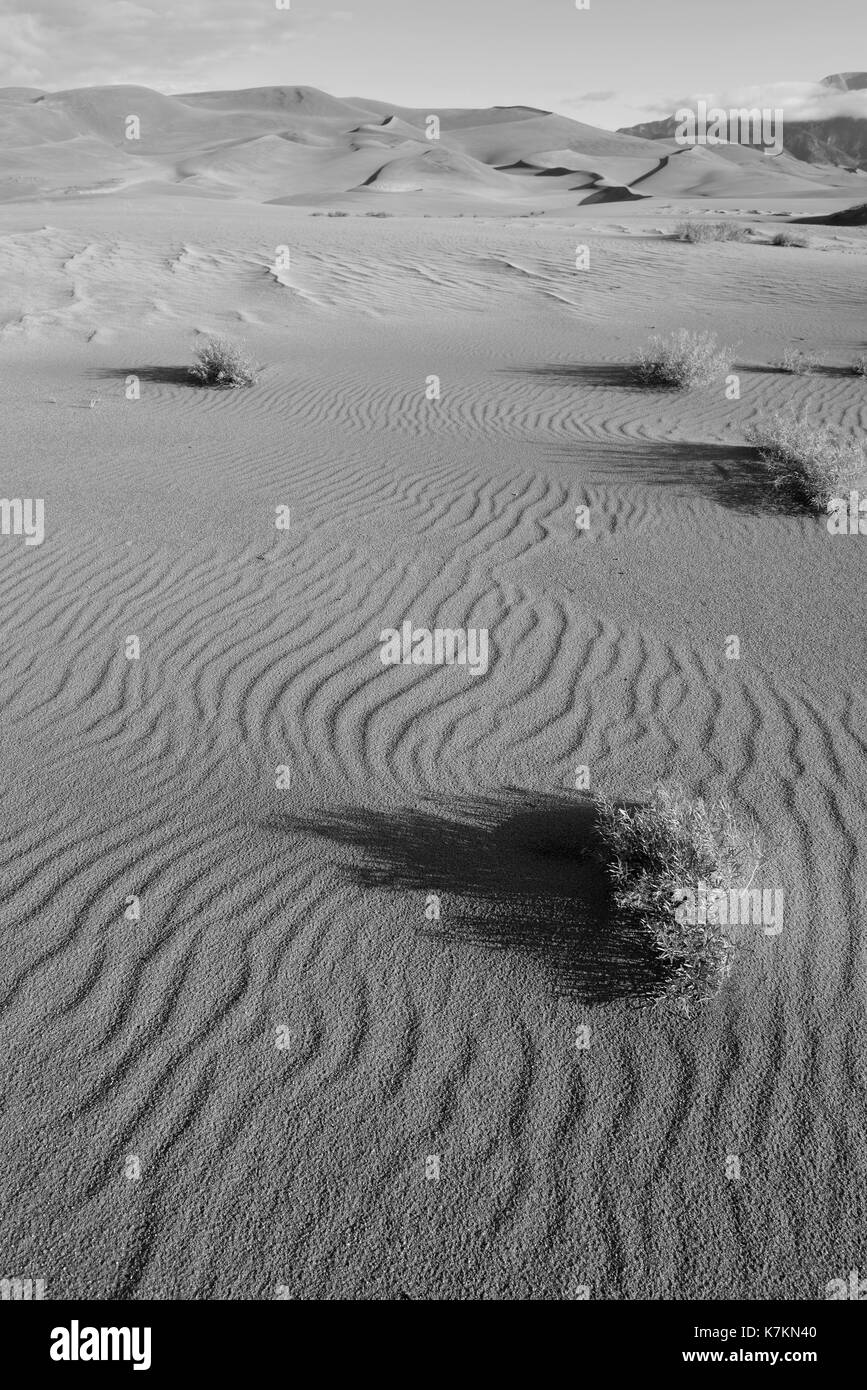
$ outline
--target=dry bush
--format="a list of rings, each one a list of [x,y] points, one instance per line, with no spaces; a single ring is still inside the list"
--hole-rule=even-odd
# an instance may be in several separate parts
[[[243,344],[234,343],[223,337],[209,337],[194,348],[196,364],[190,368],[190,374],[198,383],[206,386],[229,387],[250,386],[256,381],[257,370],[253,360],[249,357]]]
[[[824,423],[810,423],[806,417],[776,413],[765,422],[747,427],[747,439],[756,446],[773,483],[789,500],[815,511],[825,511],[840,487],[864,470],[863,447],[839,429]]]
[[[666,971],[656,1000],[673,1005],[689,1015],[719,992],[732,967],[735,947],[724,925],[691,923],[680,909],[686,891],[727,890],[749,887],[762,857],[755,828],[739,826],[727,801],[707,803],[702,799],[690,799],[683,788],[658,785],[648,803],[627,809],[605,798],[595,798],[598,832],[616,907],[649,933]]]
[[[735,224],[720,222],[715,223],[686,221],[677,226],[674,234],[676,239],[693,244],[712,242],[741,242],[749,240],[752,236],[752,229]]]
[[[776,246],[806,248],[809,244],[809,239],[802,234],[796,233],[786,228],[778,231],[771,240],[771,245]]]
[[[683,328],[666,338],[655,336],[651,338],[648,346],[639,357],[638,376],[644,384],[682,388],[711,382],[727,372],[729,363],[728,350],[718,344],[715,335],[709,332],[692,332]]]
[[[811,373],[819,364],[818,360],[813,354],[805,353],[799,349],[790,348],[785,351],[779,365],[781,370],[791,374],[802,375]]]

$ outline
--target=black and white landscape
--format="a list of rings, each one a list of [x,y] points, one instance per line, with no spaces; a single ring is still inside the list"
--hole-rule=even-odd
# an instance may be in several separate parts
[[[865,548],[867,544],[867,72],[842,72],[863,17],[853,3],[822,6],[778,53],[783,4],[728,6],[720,34],[690,5],[391,3],[326,12],[315,6],[46,4],[11,10],[0,94],[0,520],[3,1096],[0,1261],[5,1296],[104,1299],[825,1300],[866,1267],[864,1101]]]

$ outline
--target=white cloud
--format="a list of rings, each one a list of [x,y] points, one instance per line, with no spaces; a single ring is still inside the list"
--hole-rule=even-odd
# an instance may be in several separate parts
[[[828,120],[839,117],[867,118],[867,90],[846,92],[817,83],[780,82],[768,84],[738,87],[711,92],[702,92],[675,99],[665,104],[666,114],[671,115],[680,107],[694,108],[698,100],[704,100],[709,107],[717,107],[727,110],[735,108],[760,108],[781,109],[787,122]]]
[[[285,11],[264,0],[185,0],[181,3],[159,0],[139,4],[134,0],[5,0],[4,36],[0,56],[0,86],[26,85],[49,88],[135,82],[169,92],[213,86],[223,78],[230,85],[243,85],[245,74],[252,79],[264,68],[273,74],[268,80],[278,81],[277,62],[284,62],[287,43],[302,45],[311,30],[335,22],[345,23],[349,12],[322,13],[303,3]]]
[[[598,92],[565,98],[557,108],[575,118],[607,127],[632,125],[672,117],[679,108],[695,108],[700,99],[710,107],[719,107],[725,110],[757,107],[783,110],[785,122],[829,120],[841,116],[867,118],[867,90],[846,92],[817,83],[789,82],[739,87],[662,97],[645,91]]]

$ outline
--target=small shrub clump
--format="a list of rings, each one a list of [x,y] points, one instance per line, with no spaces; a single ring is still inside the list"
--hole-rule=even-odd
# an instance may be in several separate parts
[[[773,237],[770,244],[774,246],[804,248],[808,246],[809,242],[808,238],[803,235],[784,228],[777,232]]]
[[[863,377],[867,377],[867,356],[863,355],[852,365],[852,374]]]
[[[629,810],[605,798],[596,797],[597,829],[616,907],[649,933],[665,971],[655,1000],[671,1005],[689,1015],[716,996],[732,970],[735,947],[726,927],[718,923],[692,923],[681,909],[685,891],[739,890],[751,884],[761,858],[756,829],[739,826],[728,802],[709,803],[689,798],[683,788],[658,785],[648,803]]]
[[[692,244],[712,242],[743,242],[750,239],[753,230],[736,224],[721,222],[714,223],[686,221],[678,225],[675,231],[675,238]]]
[[[811,354],[805,353],[801,350],[791,348],[786,350],[779,364],[781,370],[790,374],[803,375],[813,372],[818,365],[818,359]]]
[[[247,355],[244,345],[235,343],[223,337],[211,337],[195,347],[196,362],[190,369],[191,377],[201,385],[220,387],[232,387],[251,386],[257,379],[257,369],[252,359]]]
[[[728,370],[728,350],[719,345],[714,334],[709,332],[692,332],[682,329],[666,338],[655,336],[651,338],[648,346],[639,357],[638,374],[643,384],[683,388],[712,382]]]
[[[862,446],[837,428],[823,423],[811,423],[803,416],[775,414],[765,422],[747,427],[747,439],[756,447],[773,483],[789,500],[815,511],[825,511],[841,485],[855,477],[865,468]]]

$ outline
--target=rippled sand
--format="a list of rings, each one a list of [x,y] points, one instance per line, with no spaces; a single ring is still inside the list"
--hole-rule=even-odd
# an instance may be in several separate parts
[[[865,382],[833,371],[792,378],[772,369],[793,343],[838,366],[863,352],[864,231],[814,235],[811,250],[672,243],[661,213],[604,209],[584,221],[312,218],[292,209],[136,199],[0,212],[0,383],[6,495],[45,497],[45,544],[0,536],[3,940],[2,1273],[46,1278],[48,1297],[571,1298],[813,1298],[864,1260],[864,713],[864,537],[829,537],[822,521],[771,510],[744,426],[791,402],[864,436]],[[754,814],[773,853],[767,879],[786,890],[786,927],[777,939],[747,929],[739,969],[718,1003],[689,1024],[640,1005],[653,961],[610,923],[574,769],[582,764],[596,787],[627,798],[673,776]],[[715,389],[672,395],[636,388],[629,368],[650,332],[709,327],[733,347],[741,399]],[[382,665],[379,633],[408,619],[417,626],[488,627],[489,670]],[[196,329],[245,337],[264,371],[250,392],[202,392],[184,379]],[[576,243],[590,245],[591,270],[575,271]],[[578,504],[590,505],[590,530],[575,529]],[[740,635],[740,660],[725,659],[728,635]],[[291,508],[290,530],[275,529],[276,507]],[[289,270],[273,265],[281,244],[292,246]]]

